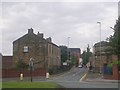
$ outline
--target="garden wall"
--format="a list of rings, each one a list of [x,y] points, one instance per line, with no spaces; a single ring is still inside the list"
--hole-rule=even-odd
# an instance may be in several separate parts
[[[2,78],[10,78],[19,77],[21,72],[22,74],[23,72],[24,77],[29,77],[30,75],[30,71],[27,69],[20,70],[16,69],[3,69],[2,72]],[[32,74],[34,76],[45,76],[46,74],[46,70],[41,68],[38,68],[34,70],[33,69]]]

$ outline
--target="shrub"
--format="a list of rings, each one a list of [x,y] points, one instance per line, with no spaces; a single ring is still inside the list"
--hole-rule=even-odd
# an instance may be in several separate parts
[[[109,69],[110,68],[113,68],[113,65],[116,64],[118,65],[118,69],[120,72],[120,60],[116,61],[111,62],[113,63],[108,64]]]
[[[24,60],[20,60],[16,63],[16,67],[19,69],[29,68],[28,67],[28,65],[27,64],[22,61]]]

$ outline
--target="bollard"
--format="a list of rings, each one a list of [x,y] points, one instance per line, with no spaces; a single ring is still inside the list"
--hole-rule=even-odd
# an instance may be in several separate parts
[[[21,82],[23,79],[23,74],[21,72],[20,77]]]
[[[49,79],[49,73],[46,73],[46,78]]]

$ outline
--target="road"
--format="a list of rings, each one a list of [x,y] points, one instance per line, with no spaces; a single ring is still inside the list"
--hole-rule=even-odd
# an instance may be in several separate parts
[[[84,68],[74,68],[72,69],[68,72],[61,75],[52,77],[52,78],[53,79],[49,80],[57,83],[62,86],[66,88],[118,88],[118,83],[104,82],[87,82],[83,81],[81,82],[80,80],[84,75],[86,73],[86,69]]]
[[[81,83],[80,79],[87,73],[87,70],[84,68],[78,68],[75,67],[73,68],[69,71],[60,75],[55,75],[51,77],[50,75],[50,79],[41,78],[37,77],[36,78],[34,77],[33,81],[36,82],[55,82],[64,87],[67,88],[118,88],[118,83],[106,82],[98,82],[100,81],[96,82],[90,81],[91,82],[83,81]],[[6,81],[19,81],[19,78],[13,78],[4,80],[4,81],[8,80]],[[29,76],[28,78],[24,79],[26,81],[30,81],[30,80]],[[105,90],[107,89],[103,89]]]

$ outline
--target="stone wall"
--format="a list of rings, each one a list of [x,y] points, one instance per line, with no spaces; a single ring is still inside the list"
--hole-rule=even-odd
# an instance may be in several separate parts
[[[60,55],[60,51],[59,47],[51,42],[53,40],[49,40],[49,41],[45,39],[44,40],[43,34],[38,33],[38,35],[34,34],[33,31],[34,30],[29,29],[27,34],[13,42],[13,57],[14,65],[16,65],[16,64],[19,60],[23,60],[26,64],[30,64],[29,63],[30,58],[33,58],[34,66],[34,68],[44,68],[48,69],[49,67],[53,67],[55,66],[59,67],[61,62]]]

